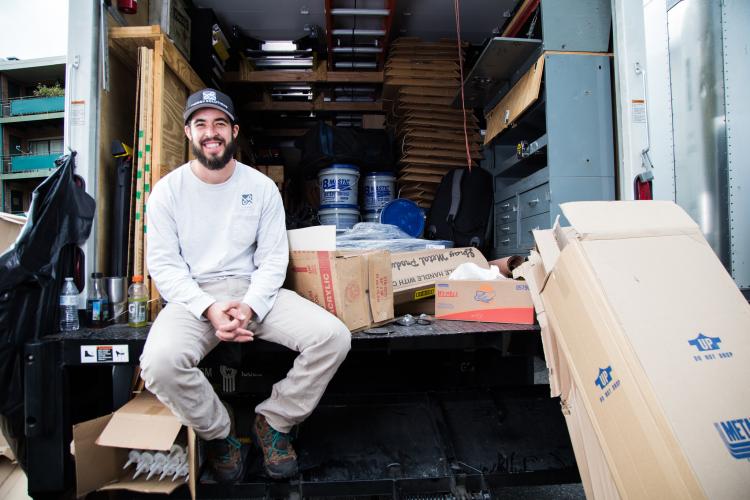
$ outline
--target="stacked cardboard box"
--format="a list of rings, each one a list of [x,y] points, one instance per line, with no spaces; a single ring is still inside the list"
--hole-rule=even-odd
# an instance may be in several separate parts
[[[748,498],[750,480],[750,387],[740,382],[750,377],[750,307],[690,216],[671,202],[632,202],[586,202],[563,204],[561,209],[573,227],[534,232],[536,249],[516,274],[524,277],[530,287],[542,333],[552,395],[560,397],[587,498]]]
[[[281,192],[283,193],[284,181],[284,165],[255,165],[254,168],[273,180]]]
[[[466,137],[464,133],[464,112],[451,106],[460,86],[459,50],[456,40],[444,40],[437,42],[424,42],[415,38],[400,38],[393,43],[386,63],[384,79],[384,100],[389,102],[390,106],[386,105],[390,124],[395,127],[401,146],[400,171],[398,179],[401,197],[409,198],[427,209],[431,204],[438,185],[448,170],[467,166],[467,140],[473,166],[479,158],[481,140],[476,119],[470,109],[466,115]],[[460,53],[463,58],[463,48]]]

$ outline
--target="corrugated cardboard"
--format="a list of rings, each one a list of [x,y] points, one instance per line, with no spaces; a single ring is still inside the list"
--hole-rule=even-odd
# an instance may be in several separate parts
[[[467,248],[440,249],[398,253],[392,255],[392,269],[394,300],[396,304],[433,297],[435,296],[435,281],[442,279],[447,279],[451,272],[461,264],[467,262],[472,262],[483,268],[489,268],[486,260],[478,249]]]
[[[94,491],[115,490],[123,489],[137,492],[169,494],[185,482],[167,480],[159,481],[157,477],[147,481],[144,475],[132,480],[134,469],[123,470],[130,449],[167,451],[175,441],[182,427],[175,416],[150,393],[142,392],[115,413],[77,424],[73,428],[73,452],[75,456],[77,491],[77,496],[82,497]],[[191,429],[187,429],[188,443],[188,457],[190,469],[188,484],[193,500],[196,492],[196,479],[198,471],[195,436]]]
[[[505,323],[534,324],[534,310],[528,287],[523,281],[504,279],[487,281],[475,280],[439,280],[436,284],[436,291],[435,316],[440,319]]]
[[[353,331],[368,327],[392,319],[394,315],[391,273],[391,257],[388,251],[294,251],[290,252],[290,264],[288,279],[293,289],[302,296],[323,307],[340,319]]]
[[[362,129],[385,129],[385,115],[369,114],[363,114],[362,117]]]
[[[563,204],[561,208],[576,232],[551,231],[560,252],[541,289],[541,299],[559,348],[569,368],[581,405],[591,422],[618,493],[622,498],[747,498],[750,485],[750,387],[743,382],[750,377],[750,307],[696,225],[684,211],[671,202],[586,202]]]
[[[26,217],[0,212],[0,253],[1,253],[8,249],[16,240],[26,222]]]

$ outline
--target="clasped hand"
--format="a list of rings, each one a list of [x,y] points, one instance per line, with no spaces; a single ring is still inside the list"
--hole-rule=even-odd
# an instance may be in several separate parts
[[[253,311],[247,304],[237,301],[229,301],[227,302],[217,302],[213,304],[206,310],[205,315],[214,327],[216,336],[222,341],[235,342],[248,342],[253,340],[254,333],[246,328],[252,319]]]

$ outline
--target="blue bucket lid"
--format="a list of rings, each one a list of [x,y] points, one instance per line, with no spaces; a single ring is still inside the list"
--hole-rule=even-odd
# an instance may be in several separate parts
[[[323,204],[318,208],[323,210],[328,209],[345,209],[349,210],[354,209],[358,210],[359,206],[355,204]]]
[[[338,168],[349,169],[359,171],[359,167],[355,165],[351,164],[331,164],[330,166],[325,169],[326,170],[332,168]]]
[[[414,202],[404,198],[397,198],[387,203],[382,209],[380,216],[380,222],[384,224],[391,224],[397,226],[411,236],[416,237],[420,237],[424,231],[425,221],[425,212]]]

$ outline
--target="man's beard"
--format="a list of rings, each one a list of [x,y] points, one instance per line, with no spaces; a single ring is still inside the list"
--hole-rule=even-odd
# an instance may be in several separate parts
[[[209,157],[204,154],[200,146],[201,145],[196,145],[195,141],[190,141],[193,154],[199,162],[210,170],[219,170],[223,168],[232,160],[237,149],[236,141],[232,138],[229,142],[225,143],[225,151],[219,156],[213,156]],[[209,140],[217,140],[224,141],[221,138],[206,139]]]

